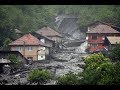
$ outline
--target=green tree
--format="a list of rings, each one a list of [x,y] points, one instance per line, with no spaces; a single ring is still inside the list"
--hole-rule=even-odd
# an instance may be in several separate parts
[[[50,13],[48,9],[44,8],[41,4],[40,6],[34,5],[1,5],[0,8],[0,24],[1,22],[0,27],[0,45],[3,46],[3,42],[7,39],[6,38],[12,39],[10,40],[14,40],[16,39],[15,37],[15,33],[14,29],[18,29],[22,31],[24,33],[25,33],[37,30],[45,25],[51,25],[49,26],[54,27],[53,23],[51,22],[53,22],[52,13]]]
[[[3,49],[5,50],[9,50],[8,44],[10,43],[10,39],[8,38],[7,37],[3,43]]]
[[[57,80],[57,84],[60,85],[78,85],[78,79],[79,79],[77,75],[78,74],[75,74],[71,72],[67,74],[66,74],[63,76],[58,77]]]
[[[10,63],[11,70],[12,72],[17,70],[19,67],[21,63],[17,58],[18,57],[14,54],[9,54],[8,56],[8,60],[10,60],[11,64]]]
[[[79,84],[82,85],[107,85],[120,84],[120,80],[119,76],[120,78],[120,74],[119,67],[120,69],[120,65],[119,61],[118,63],[112,63],[109,59],[105,57],[100,53],[96,54],[93,54],[89,56],[84,59],[86,64],[86,67],[83,72],[78,74],[79,77],[81,77],[83,78],[79,80]]]
[[[114,61],[120,61],[120,44],[117,44],[115,48],[114,47],[110,54],[110,56],[113,62]]]
[[[49,71],[45,70],[41,70],[35,69],[37,70],[32,70],[28,75],[28,79],[30,82],[31,83],[37,83],[39,85],[47,83],[47,81],[51,79],[51,75]]]

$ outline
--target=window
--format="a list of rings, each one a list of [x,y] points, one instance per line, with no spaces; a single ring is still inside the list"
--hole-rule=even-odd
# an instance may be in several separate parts
[[[45,39],[40,39],[41,42],[45,43]]]
[[[97,44],[92,44],[92,45],[94,48],[97,47]]]
[[[16,51],[17,51],[21,52],[22,50],[22,48],[20,47],[16,47]]]
[[[97,35],[92,35],[92,39],[95,40],[97,39]]]
[[[32,47],[28,47],[28,51],[32,51]]]

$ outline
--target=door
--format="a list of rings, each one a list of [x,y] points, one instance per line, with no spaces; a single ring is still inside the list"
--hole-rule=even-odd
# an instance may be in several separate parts
[[[45,50],[42,50],[42,49],[38,51],[38,60],[45,60]]]

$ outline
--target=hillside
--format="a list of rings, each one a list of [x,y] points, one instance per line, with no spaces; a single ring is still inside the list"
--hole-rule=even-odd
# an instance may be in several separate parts
[[[95,21],[99,21],[97,20],[108,22],[106,23],[111,23],[115,25],[120,26],[120,20],[119,22],[120,14],[120,6],[118,5],[1,5],[0,8],[0,33],[0,45],[6,47],[6,44],[11,40],[15,38],[16,36],[14,29],[16,29],[16,28],[24,33],[28,32],[35,31],[44,26],[45,25],[47,25],[53,28],[54,29],[59,31],[59,29],[61,29],[63,32],[65,27],[62,29],[62,28],[65,24],[71,28],[65,30],[66,33],[72,33],[72,30],[69,32],[69,30],[71,29],[75,30],[79,30],[85,32],[86,32],[87,28],[87,25]],[[60,14],[69,15],[74,15],[78,17],[77,23],[77,26],[75,26],[76,24],[72,24],[74,26],[70,26],[71,25],[72,21],[64,20],[66,21],[62,24],[61,24],[60,28],[59,28],[56,28],[57,26],[55,22],[55,18]],[[77,28],[74,28],[75,27]]]

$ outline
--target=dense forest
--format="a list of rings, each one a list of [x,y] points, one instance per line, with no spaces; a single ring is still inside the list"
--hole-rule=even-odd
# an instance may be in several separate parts
[[[15,37],[15,31],[14,31],[16,28],[20,30],[25,33],[28,32],[37,30],[45,25],[47,25],[53,28],[55,28],[55,16],[59,14],[66,14],[75,15],[80,18],[79,19],[78,21],[80,29],[84,29],[88,26],[87,25],[93,22],[98,20],[114,24],[115,25],[120,26],[120,20],[119,22],[120,14],[120,6],[118,5],[1,5],[0,8],[0,41],[0,45],[3,46],[11,40],[9,39],[14,39]]]

